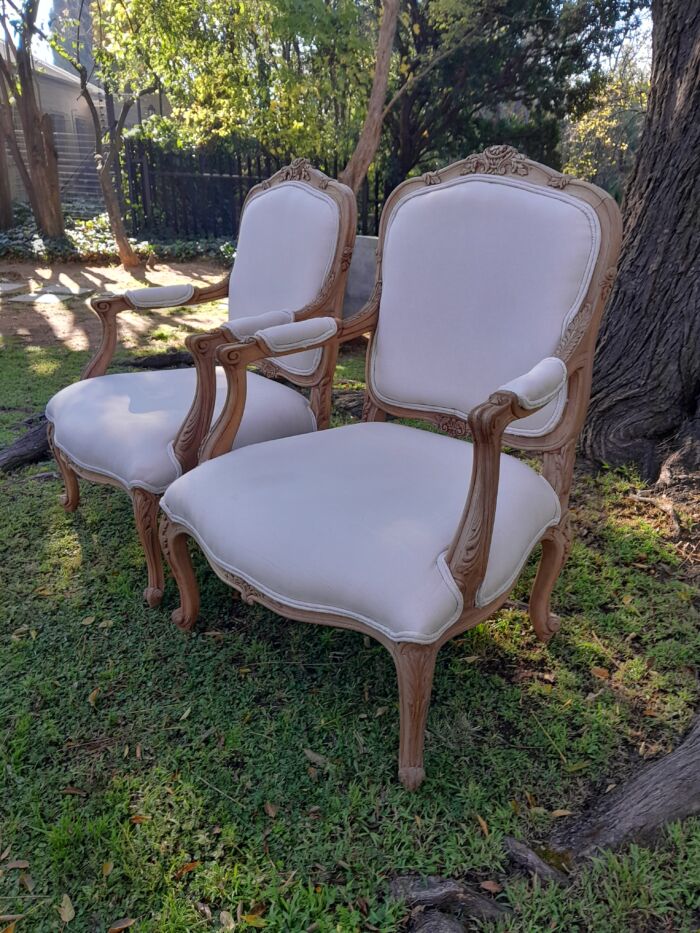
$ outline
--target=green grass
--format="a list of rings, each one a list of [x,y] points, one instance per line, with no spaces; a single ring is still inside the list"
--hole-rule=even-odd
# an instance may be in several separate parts
[[[408,911],[388,897],[388,882],[395,872],[416,871],[505,883],[499,899],[515,910],[505,929],[516,931],[693,931],[700,925],[700,820],[671,827],[655,848],[634,848],[599,859],[566,890],[545,888],[511,872],[502,853],[502,835],[510,832],[531,842],[546,839],[560,809],[574,810],[677,741],[697,703],[700,636],[693,589],[684,581],[678,556],[664,536],[663,515],[627,498],[635,477],[611,472],[577,478],[573,505],[580,534],[554,597],[563,628],[547,649],[537,645],[524,612],[514,608],[446,646],[439,655],[426,751],[427,779],[417,794],[406,794],[395,778],[398,715],[393,667],[387,651],[357,634],[294,624],[238,601],[199,559],[203,621],[192,635],[181,634],[168,620],[177,598],[170,581],[161,610],[143,608],[144,569],[127,498],[116,490],[82,484],[83,502],[75,516],[62,513],[55,467],[50,461],[0,478],[0,856],[0,915],[23,914],[16,931],[101,931],[123,916],[137,919],[136,930],[162,933],[219,929],[227,911],[238,930],[303,931],[402,930]],[[39,409],[55,389],[78,375],[84,355],[10,344],[1,351],[0,386],[4,408]],[[344,386],[363,380],[361,361],[343,356],[337,377]],[[4,439],[17,432],[18,413],[2,410]],[[57,909],[68,894],[76,916],[65,925]],[[525,600],[534,566],[531,562],[514,596]],[[6,867],[16,859],[29,861],[27,869]]]

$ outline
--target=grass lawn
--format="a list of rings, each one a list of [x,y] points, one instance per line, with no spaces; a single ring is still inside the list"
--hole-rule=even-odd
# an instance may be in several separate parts
[[[125,494],[82,483],[83,504],[75,516],[62,513],[56,467],[49,461],[0,478],[0,916],[21,915],[16,931],[105,931],[120,918],[133,918],[133,930],[163,933],[222,929],[284,931],[404,930],[409,912],[388,896],[388,882],[396,872],[416,871],[504,884],[498,899],[515,910],[502,929],[517,931],[694,931],[700,927],[700,819],[671,827],[654,848],[635,847],[598,860],[567,889],[544,888],[509,868],[500,845],[504,834],[543,841],[562,810],[572,811],[678,741],[697,704],[700,628],[689,578],[664,513],[628,496],[639,484],[626,473],[579,474],[573,495],[578,538],[554,598],[563,628],[547,649],[537,643],[520,604],[446,646],[439,655],[426,750],[427,780],[413,796],[402,789],[395,776],[398,716],[394,670],[387,651],[358,634],[293,624],[234,598],[200,559],[203,622],[188,636],[169,622],[177,591],[169,580],[162,608],[148,611],[141,602],[145,571]],[[6,443],[55,390],[77,376],[87,354],[8,339],[0,351],[0,443]],[[363,377],[359,359],[342,357],[337,381],[354,387]],[[532,561],[514,596],[526,600]]]

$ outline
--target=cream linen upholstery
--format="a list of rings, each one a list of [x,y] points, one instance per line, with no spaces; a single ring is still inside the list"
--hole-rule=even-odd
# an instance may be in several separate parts
[[[389,219],[383,248],[382,289],[379,320],[370,363],[370,381],[379,401],[420,410],[436,410],[464,417],[497,389],[552,354],[586,293],[599,249],[600,229],[596,213],[587,203],[564,192],[508,176],[468,175],[416,190],[397,203]],[[509,426],[512,434],[541,436],[552,430],[563,413],[566,395],[563,389],[544,409]]]
[[[229,296],[229,319],[235,325],[236,319],[273,311],[301,309],[317,297],[330,270],[335,253],[340,220],[338,207],[329,195],[302,183],[290,181],[260,192],[246,203],[240,230],[235,262],[231,274]],[[312,373],[320,362],[321,350],[298,353],[291,357],[276,361],[278,366],[290,372],[303,375]]]
[[[267,312],[226,322],[222,326],[230,335],[234,342],[254,335],[259,329],[289,323],[293,320],[293,312],[285,310]]]
[[[125,296],[134,307],[139,309],[162,308],[170,308],[189,301],[194,294],[194,286],[190,284],[168,286],[150,287],[125,291]]]
[[[54,424],[54,443],[79,466],[116,480],[129,489],[135,486],[160,494],[182,472],[171,451],[171,445],[188,411],[195,393],[196,371],[188,369],[107,375],[77,382],[63,389],[52,398],[46,409],[47,418]],[[246,405],[241,425],[235,439],[234,449],[267,440],[316,430],[315,418],[305,398],[294,389],[252,373],[248,373]],[[217,368],[217,398],[214,418],[220,413],[226,393],[226,379],[222,370]]]
[[[300,350],[331,338],[337,333],[338,328],[336,320],[331,317],[319,317],[265,328],[257,331],[254,336],[261,341],[274,353],[279,353],[296,349]]]
[[[500,387],[498,391],[510,391],[516,395],[522,408],[533,410],[545,405],[566,388],[567,378],[567,371],[566,364],[559,357],[548,357],[537,364],[528,372],[522,375]]]
[[[456,529],[467,496],[472,459],[471,444],[395,423],[363,423],[253,446],[210,460],[176,480],[168,489],[160,504],[171,519],[187,527],[215,567],[230,571],[286,605],[335,612],[362,621],[394,641],[433,642],[462,613],[462,599],[445,563],[445,552]],[[559,522],[559,500],[546,480],[524,463],[504,454],[501,458],[499,494],[488,569],[477,599],[482,606],[509,588],[531,550],[548,526]]]

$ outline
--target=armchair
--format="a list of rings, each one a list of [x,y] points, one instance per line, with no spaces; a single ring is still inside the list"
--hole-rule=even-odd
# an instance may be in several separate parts
[[[537,636],[546,643],[559,626],[549,609],[551,592],[568,553],[571,533],[567,508],[576,444],[588,401],[595,336],[613,278],[621,236],[621,214],[605,192],[524,158],[510,147],[498,146],[441,170],[403,183],[388,198],[381,219],[375,291],[360,316],[333,336],[321,326],[308,338],[331,348],[353,327],[373,330],[367,361],[367,386],[363,422],[231,451],[229,432],[242,414],[243,367],[258,355],[289,352],[301,325],[265,330],[216,351],[230,384],[225,407],[203,446],[200,466],[173,482],[162,499],[161,540],[181,595],[172,621],[187,630],[198,620],[199,599],[186,539],[195,538],[215,573],[250,602],[258,602],[291,619],[353,629],[378,639],[394,658],[399,688],[399,779],[410,790],[424,781],[424,736],[437,653],[444,642],[485,620],[504,604],[530,552],[541,542],[542,553],[530,600],[530,617]],[[542,472],[502,450],[504,446],[542,453]],[[387,415],[430,420],[442,434],[386,421]]]
[[[49,440],[64,481],[63,506],[71,512],[79,505],[78,478],[118,486],[130,495],[139,536],[146,558],[149,580],[143,596],[151,607],[161,602],[164,578],[157,526],[158,500],[170,483],[197,463],[199,447],[225,400],[226,378],[216,363],[216,348],[272,326],[313,326],[315,317],[340,318],[345,282],[355,240],[356,208],[353,192],[299,159],[252,189],[245,201],[234,268],[221,282],[202,288],[188,284],[130,290],[121,295],[94,298],[91,306],[102,322],[102,340],[80,381],[61,390],[47,404]],[[261,373],[243,373],[247,406],[230,438],[232,448],[314,430],[329,423],[334,354],[302,347],[278,360],[257,359]],[[228,320],[212,332],[191,335],[185,340],[194,357],[195,368],[106,375],[116,346],[119,313],[127,310],[189,306],[228,297]],[[311,388],[309,401],[291,386],[274,380],[279,376],[296,386]]]

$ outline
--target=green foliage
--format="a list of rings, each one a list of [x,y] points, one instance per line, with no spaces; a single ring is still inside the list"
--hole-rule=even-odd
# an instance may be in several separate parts
[[[109,264],[120,261],[106,212],[92,215],[81,205],[74,205],[75,211],[69,207],[65,217],[66,236],[60,239],[43,238],[37,230],[34,220],[24,211],[18,212],[20,223],[8,231],[0,232],[0,258],[16,260],[71,261],[99,264]],[[224,238],[206,238],[194,240],[175,239],[166,241],[130,240],[137,255],[143,259],[153,256],[160,259],[179,261],[198,258],[212,259],[230,266],[235,254],[235,244]]]
[[[649,91],[649,70],[641,55],[642,41],[626,43],[610,71],[605,76],[588,112],[578,118],[567,121],[563,139],[564,167],[567,172],[600,185],[621,201],[625,181],[634,164],[643,126]]]
[[[144,567],[127,497],[113,489],[82,484],[82,507],[72,516],[61,511],[55,465],[49,462],[0,477],[0,782],[0,850],[29,862],[31,898],[17,868],[0,876],[2,913],[26,913],[17,930],[40,933],[63,928],[56,908],[67,893],[76,912],[68,933],[106,930],[118,917],[138,918],[138,931],[168,933],[220,928],[221,912],[244,916],[236,928],[327,933],[402,929],[406,910],[388,898],[388,881],[395,872],[408,870],[501,882],[514,914],[499,928],[526,933],[548,929],[603,933],[696,929],[700,870],[700,820],[670,827],[654,850],[637,847],[596,860],[564,890],[509,875],[500,840],[508,832],[533,841],[547,837],[561,808],[573,810],[678,740],[697,702],[700,629],[693,601],[697,593],[681,575],[680,561],[664,532],[662,514],[629,498],[636,477],[615,472],[577,476],[573,502],[578,541],[553,598],[563,629],[546,650],[536,643],[525,613],[515,608],[442,648],[438,661],[426,753],[428,779],[417,794],[407,794],[394,778],[398,715],[393,665],[386,650],[358,634],[297,624],[231,599],[231,592],[197,557],[204,620],[189,637],[175,630],[169,618],[177,596],[170,580],[162,609],[146,610],[141,601]],[[35,411],[61,385],[74,379],[86,356],[61,348],[24,347],[17,340],[1,348],[0,393],[8,408]],[[343,354],[337,383],[356,386],[364,378],[361,357]],[[514,597],[525,600],[535,566],[530,563]],[[323,756],[324,765],[308,761],[304,748]]]

